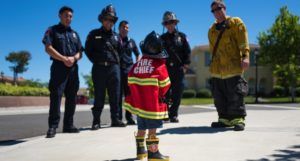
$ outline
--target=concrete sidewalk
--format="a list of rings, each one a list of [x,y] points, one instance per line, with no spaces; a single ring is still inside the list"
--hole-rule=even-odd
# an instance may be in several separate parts
[[[210,112],[181,115],[179,124],[165,124],[164,128],[160,129],[160,150],[164,155],[169,155],[172,161],[232,161],[255,160],[259,161],[278,160],[300,160],[300,112],[299,108],[280,106],[280,109],[270,106],[268,110],[248,110],[246,130],[242,132],[237,132],[227,129],[213,129],[209,127],[211,122],[218,117],[216,112]],[[84,130],[77,134],[58,134],[54,139],[47,139],[43,136],[21,140],[25,142],[14,145],[0,147],[0,161],[65,161],[69,160],[80,161],[127,161],[134,160],[135,154],[135,142],[133,134],[136,129],[135,125],[125,128],[104,128],[97,131]]]

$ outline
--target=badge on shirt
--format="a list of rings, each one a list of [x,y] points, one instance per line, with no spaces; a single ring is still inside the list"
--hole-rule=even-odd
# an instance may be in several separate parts
[[[130,47],[128,48],[133,48],[133,46],[131,42],[129,42],[128,46]]]
[[[117,34],[116,36],[115,34],[114,38],[118,43],[118,39],[119,41]]]
[[[76,33],[73,33],[73,38],[77,39],[77,37]]]
[[[178,36],[177,40],[180,44],[181,42],[181,36]]]
[[[101,36],[95,36],[95,39],[101,39],[103,37]]]

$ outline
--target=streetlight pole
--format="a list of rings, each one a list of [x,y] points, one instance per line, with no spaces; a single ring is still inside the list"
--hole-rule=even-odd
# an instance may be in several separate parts
[[[260,102],[258,100],[258,58],[259,52],[257,47],[254,52],[255,56],[255,76],[256,74],[255,79],[255,103],[256,103]]]
[[[1,82],[4,83],[4,72],[2,70],[1,75]]]

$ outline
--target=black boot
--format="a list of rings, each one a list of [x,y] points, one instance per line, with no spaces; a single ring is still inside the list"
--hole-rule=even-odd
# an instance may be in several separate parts
[[[79,133],[80,132],[78,128],[77,128],[73,125],[71,126],[64,126],[63,129],[63,133]]]
[[[212,122],[211,127],[214,128],[221,128],[232,127],[221,122]]]
[[[100,121],[99,120],[95,120],[94,118],[93,123],[91,127],[91,130],[97,130],[101,128]]]
[[[212,122],[211,127],[214,128],[221,128],[232,127],[232,125],[231,125],[229,120],[227,119],[219,118],[218,122]]]
[[[112,121],[111,126],[112,127],[126,127],[126,124],[120,120],[116,119]]]
[[[168,161],[170,160],[168,156],[165,156],[160,153],[158,148],[159,140],[158,138],[149,138],[147,139],[146,140],[147,147],[148,151],[148,161]]]
[[[136,122],[131,118],[129,119],[127,119],[127,125],[136,125]]]
[[[99,130],[97,129],[101,128],[100,122],[100,118],[102,111],[97,109],[94,107],[92,107],[93,121],[91,128],[91,130]]]
[[[46,135],[46,138],[51,138],[55,137],[56,133],[56,128],[49,128]]]
[[[147,157],[147,152],[145,146],[145,138],[143,137],[139,137],[135,136],[136,140],[137,154],[137,158],[138,160],[142,160]]]
[[[243,123],[240,124],[236,124],[234,127],[234,131],[244,131],[245,127],[245,124],[241,124]]]

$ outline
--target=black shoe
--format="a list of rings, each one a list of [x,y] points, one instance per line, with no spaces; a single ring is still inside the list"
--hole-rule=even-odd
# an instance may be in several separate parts
[[[91,130],[97,130],[101,128],[101,127],[100,123],[95,123],[94,125],[94,122],[91,128]]]
[[[211,127],[214,128],[221,128],[232,127],[221,122],[212,122]]]
[[[136,122],[131,118],[129,119],[127,119],[127,125],[136,125]]]
[[[162,120],[167,123],[168,122],[171,120],[168,118]]]
[[[111,127],[126,127],[126,124],[123,122],[119,120],[115,120],[113,121],[112,122]]]
[[[245,127],[245,125],[243,124],[238,124],[234,126],[234,131],[244,131]]]
[[[171,119],[170,117],[170,122],[175,123],[179,123],[179,119],[176,117],[172,117]]]
[[[49,128],[47,132],[46,138],[51,138],[55,137],[56,133],[56,128]]]
[[[63,129],[63,133],[79,133],[80,131],[74,126],[70,126],[72,127],[64,127]]]

